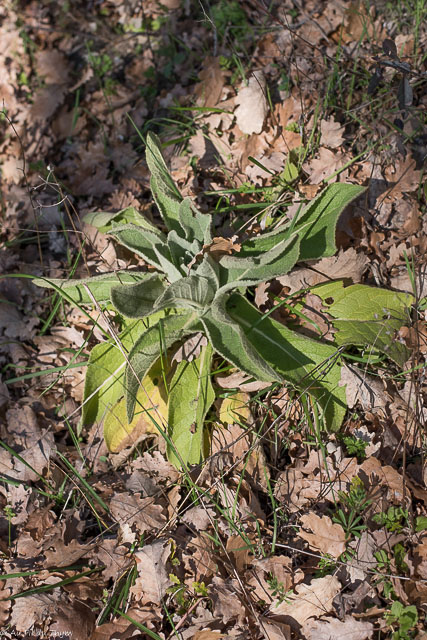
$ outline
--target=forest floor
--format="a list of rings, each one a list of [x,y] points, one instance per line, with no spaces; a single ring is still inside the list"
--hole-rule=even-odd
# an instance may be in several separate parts
[[[426,185],[423,170],[427,144],[426,8],[422,0],[348,2],[343,0],[226,1],[184,0],[30,2],[6,0],[0,7],[1,182],[0,315],[0,534],[0,638],[151,639],[309,640],[426,639],[427,589],[427,452],[425,367],[427,350]],[[205,463],[184,472],[170,464],[162,435],[149,426],[111,454],[103,439],[102,422],[80,428],[86,367],[91,348],[105,337],[98,307],[75,308],[32,283],[33,277],[74,278],[136,266],[131,254],[83,220],[93,211],[117,212],[132,206],[159,225],[150,190],[150,175],[145,159],[145,137],[150,130],[160,137],[168,166],[183,196],[190,196],[202,211],[212,213],[221,252],[236,251],[244,235],[268,232],[332,182],[346,182],[367,187],[339,218],[336,234],[338,253],[252,289],[250,298],[259,310],[306,333],[317,323],[326,326],[319,301],[307,288],[336,279],[412,295],[412,312],[395,336],[407,351],[400,365],[379,349],[343,348],[337,353],[348,364],[346,416],[339,433],[319,425],[305,399],[284,384],[260,385],[218,360],[213,381],[216,399],[206,424],[211,449]],[[300,290],[307,294],[300,307],[292,307]]]

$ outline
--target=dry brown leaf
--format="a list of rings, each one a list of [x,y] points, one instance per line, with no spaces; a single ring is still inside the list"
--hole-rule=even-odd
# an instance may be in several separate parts
[[[334,576],[329,575],[322,578],[313,579],[310,584],[298,584],[294,594],[290,594],[286,601],[280,602],[275,601],[269,608],[271,614],[289,617],[291,624],[296,622],[302,626],[309,618],[321,616],[333,611],[333,600],[341,589],[341,585],[338,579]]]
[[[171,552],[170,544],[162,539],[155,542],[145,546],[134,554],[136,559],[136,566],[138,571],[138,575],[134,584],[131,589],[132,593],[141,604],[153,603],[159,605],[167,590],[172,585],[166,565],[168,559]]]
[[[54,589],[48,594],[39,593],[35,595],[29,595],[25,597],[16,599],[13,606],[9,623],[12,627],[15,627],[17,631],[27,633],[34,625],[43,623],[49,615],[54,612],[60,596],[59,589]]]
[[[202,347],[207,345],[207,339],[205,335],[200,332],[195,334],[186,340],[184,342],[177,350],[173,356],[171,362],[175,362],[179,363],[183,360],[190,362],[199,356],[201,351]]]
[[[345,154],[330,150],[324,147],[320,147],[319,152],[319,157],[314,159],[303,167],[305,171],[310,177],[310,183],[317,184],[330,177],[347,163],[349,159]],[[329,182],[333,182],[337,180],[337,175],[336,177]]]
[[[219,576],[215,576],[209,588],[209,594],[213,604],[213,614],[217,616],[226,624],[231,620],[235,620],[240,626],[246,618],[246,611],[237,594],[240,590],[237,580],[225,580]]]
[[[346,546],[346,535],[343,529],[339,524],[333,523],[331,519],[327,516],[318,516],[313,512],[308,512],[299,519],[303,527],[312,531],[312,534],[302,530],[299,531],[299,536],[308,542],[311,548],[318,550],[322,553],[330,555],[337,559],[345,550]]]
[[[215,520],[216,517],[215,512],[213,509],[206,507],[206,508],[195,506],[185,512],[181,519],[186,523],[194,528],[198,531],[202,531],[207,529],[211,526],[211,522]]]
[[[82,544],[75,539],[72,539],[68,545],[64,544],[64,542],[58,535],[53,540],[51,537],[48,543],[56,548],[53,550],[47,550],[44,552],[46,557],[45,566],[48,567],[62,567],[70,565],[90,553],[93,547],[93,543]]]
[[[268,105],[265,93],[266,82],[265,77],[262,71],[255,71],[249,80],[248,86],[240,89],[235,100],[237,107],[235,111],[236,121],[241,131],[246,134],[261,133],[266,116],[268,112]]]
[[[217,376],[215,379],[216,383],[222,388],[229,389],[238,389],[245,393],[249,393],[261,390],[271,386],[271,383],[269,383],[258,381],[248,382],[253,379],[250,375],[241,371],[237,371],[225,377]]]
[[[329,120],[322,119],[320,122],[321,133],[321,137],[320,144],[331,149],[335,149],[339,147],[344,140],[342,133],[344,132],[344,128],[337,122],[332,118],[327,119]]]
[[[372,636],[374,629],[373,624],[355,619],[353,616],[346,616],[343,621],[333,618],[327,618],[322,620],[308,621],[304,625],[301,632],[306,640],[369,640]]]
[[[138,496],[125,493],[116,493],[112,498],[110,504],[110,509],[112,514],[120,524],[134,525],[139,533],[161,529],[164,525],[166,521],[163,507],[159,504],[155,504],[155,500],[151,497],[141,498]]]
[[[61,52],[56,49],[45,49],[36,52],[35,56],[37,72],[44,80],[49,85],[66,84],[69,76],[68,63],[66,56]]]
[[[197,101],[200,106],[209,107],[215,107],[220,100],[225,82],[228,74],[220,66],[218,57],[207,56],[204,61],[202,71],[199,72],[200,83],[195,86],[195,93],[198,99]]]
[[[348,406],[351,410],[359,401],[364,410],[375,412],[385,408],[387,404],[391,399],[385,392],[384,385],[380,379],[369,375],[355,367],[343,364],[341,372],[341,378],[338,386],[345,386],[346,396]]]

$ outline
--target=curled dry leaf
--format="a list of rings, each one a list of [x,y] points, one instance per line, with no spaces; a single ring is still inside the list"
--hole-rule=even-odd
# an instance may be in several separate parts
[[[275,615],[285,616],[289,618],[289,623],[293,626],[297,623],[302,626],[309,618],[318,617],[333,611],[333,600],[340,590],[341,585],[338,579],[334,576],[329,575],[322,578],[315,579],[309,584],[301,584],[296,587],[295,593],[290,595],[285,601],[281,602],[275,601],[270,607],[270,612]]]
[[[111,513],[121,525],[123,524],[134,525],[140,534],[148,531],[159,530],[165,525],[166,519],[162,505],[155,504],[155,500],[151,497],[143,498],[125,493],[117,493],[112,498],[110,504]]]
[[[329,120],[323,119],[320,121],[321,135],[321,145],[322,145],[331,149],[335,149],[339,147],[344,140],[342,133],[344,132],[344,128],[337,122],[332,118],[327,119]]]
[[[342,527],[338,524],[333,523],[331,519],[327,516],[318,517],[314,512],[310,512],[300,517],[300,522],[305,529],[310,529],[313,533],[309,533],[303,530],[299,530],[299,536],[308,542],[311,548],[318,550],[323,553],[330,555],[337,559],[345,550],[346,544],[346,536]]]
[[[302,633],[306,640],[369,640],[372,636],[374,628],[370,622],[366,622],[354,619],[354,617],[346,616],[343,622],[334,618],[328,618],[321,620],[309,621],[303,626]]]
[[[169,577],[169,572],[166,568],[166,564],[170,554],[170,545],[163,540],[158,540],[152,544],[145,545],[143,549],[135,553],[136,563],[138,574],[134,585],[130,590],[141,604],[153,603],[154,604],[160,604],[161,600],[172,583]]]
[[[380,379],[370,376],[354,367],[344,364],[342,367],[341,379],[339,383],[340,387],[346,385],[346,397],[348,406],[351,410],[359,401],[364,410],[375,412],[385,408],[387,403],[391,400],[386,393],[383,384]]]
[[[249,393],[258,391],[270,387],[271,383],[253,380],[251,376],[241,371],[237,371],[225,377],[219,376],[215,378],[216,383],[222,388],[229,389],[238,389],[245,393]]]
[[[246,134],[261,133],[266,116],[268,112],[268,105],[265,93],[266,81],[262,71],[256,71],[249,80],[248,86],[240,89],[236,98],[236,103],[238,106],[235,112],[236,121],[242,132]]]
[[[324,147],[320,147],[319,152],[319,157],[313,160],[303,167],[304,169],[309,176],[310,180],[313,184],[318,184],[329,177],[344,166],[348,162],[349,158],[344,154],[329,150]],[[337,181],[337,176],[335,176],[334,181]]]
[[[179,363],[183,360],[190,362],[198,357],[200,353],[202,346],[206,346],[208,342],[206,336],[200,332],[191,336],[179,347],[173,356],[171,362],[175,362]]]
[[[307,287],[311,287],[335,279],[345,279],[355,283],[360,283],[368,262],[368,258],[363,252],[357,252],[354,248],[350,248],[344,251],[341,250],[337,255],[322,259],[314,263],[311,267],[297,268],[290,273],[277,279],[283,287],[289,288],[289,293],[293,293]]]

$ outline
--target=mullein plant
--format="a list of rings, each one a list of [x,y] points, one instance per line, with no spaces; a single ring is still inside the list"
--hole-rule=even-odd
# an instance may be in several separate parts
[[[217,258],[213,250],[212,216],[197,209],[191,199],[182,197],[166,167],[158,137],[149,132],[146,143],[146,160],[151,173],[151,190],[167,232],[162,232],[131,206],[116,214],[97,212],[85,217],[87,221],[142,258],[152,269],[148,271],[123,270],[78,280],[36,279],[38,285],[54,289],[72,304],[104,306],[120,314],[123,329],[120,335],[95,346],[91,353],[86,376],[82,423],[86,425],[103,420],[105,438],[111,451],[117,451],[132,440],[140,416],[151,411],[151,420],[158,425],[159,406],[167,424],[165,432],[168,457],[178,466],[200,463],[209,449],[209,431],[205,426],[206,416],[215,398],[211,377],[213,359],[216,354],[254,379],[268,383],[287,383],[307,397],[318,412],[326,429],[333,432],[340,428],[346,409],[345,388],[339,384],[341,376],[340,341],[326,344],[297,333],[262,313],[250,303],[245,294],[248,288],[288,273],[298,263],[331,256],[336,252],[335,231],[338,218],[344,208],[364,191],[364,187],[341,183],[330,184],[288,223],[275,230],[243,241],[238,252]],[[184,360],[171,367],[169,355],[172,349],[200,331],[207,339],[192,362]],[[394,329],[402,326],[408,299],[395,293],[393,313],[388,318]],[[348,317],[342,315],[342,292],[354,289],[337,282],[323,294],[325,300],[340,296],[341,306],[336,320],[351,321],[359,304]],[[378,309],[382,318],[385,304],[383,300],[368,310],[365,321],[378,326]],[[367,297],[359,289],[356,296]],[[328,310],[334,319],[333,306]],[[158,410],[152,413],[153,401]]]

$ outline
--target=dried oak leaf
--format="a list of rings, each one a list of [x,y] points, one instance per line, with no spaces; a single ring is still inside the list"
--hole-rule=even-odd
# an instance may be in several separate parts
[[[237,594],[239,591],[239,583],[235,580],[225,580],[219,576],[215,576],[209,588],[209,595],[213,604],[213,611],[214,615],[219,617],[226,624],[231,620],[236,620],[238,625],[242,625],[246,617],[246,610]]]
[[[363,252],[357,252],[353,247],[346,250],[342,250],[335,256],[324,258],[312,264],[311,267],[306,267],[294,269],[291,273],[277,278],[282,286],[287,287],[291,293],[307,287],[311,287],[329,280],[340,279],[347,279],[354,283],[360,283],[369,259]]]
[[[46,567],[64,567],[72,564],[90,553],[93,547],[92,543],[83,545],[75,539],[72,539],[67,546],[60,537],[55,537],[54,542],[50,539],[49,541],[51,546],[55,545],[55,550],[51,551],[48,550],[44,551],[46,558],[44,565]]]
[[[120,638],[120,640],[127,640],[131,638],[135,638],[135,632],[137,628],[130,620],[143,624],[150,629],[154,631],[156,627],[161,620],[159,615],[154,611],[152,606],[147,607],[139,607],[131,609],[127,611],[127,618],[122,617],[118,617],[112,622],[107,623],[97,627],[95,629],[89,640],[110,640],[113,638]],[[139,633],[137,637],[142,637]]]
[[[218,57],[211,57],[209,56],[205,58],[202,71],[199,72],[200,83],[195,86],[195,93],[198,98],[198,104],[205,107],[214,107],[219,102],[226,79],[229,74],[221,68]]]
[[[351,367],[347,365],[342,365],[341,376],[339,386],[345,386],[347,403],[350,409],[354,407],[359,402],[364,410],[375,412],[385,408],[387,404],[392,399],[385,393],[384,385],[380,379],[370,376],[363,371],[358,370],[356,367]]]
[[[255,71],[249,80],[248,86],[240,89],[236,97],[236,103],[238,106],[235,112],[236,120],[237,124],[243,133],[248,134],[257,133],[261,133],[266,116],[268,112],[268,105],[266,97],[266,82],[265,77],[262,71]]]
[[[320,144],[331,149],[335,149],[339,147],[344,140],[342,133],[344,132],[344,128],[337,122],[332,118],[327,119],[329,120],[324,119],[320,120],[321,136]]]
[[[312,534],[302,530],[299,531],[299,536],[308,542],[311,548],[318,550],[322,553],[330,555],[337,559],[345,550],[346,544],[346,535],[342,527],[338,524],[332,522],[331,518],[324,516],[320,517],[313,512],[309,512],[301,517],[300,521],[303,527],[312,531]]]
[[[338,579],[334,576],[329,575],[322,578],[313,579],[310,584],[298,584],[294,594],[290,594],[284,602],[274,601],[270,607],[270,613],[279,616],[286,616],[289,620],[290,625],[296,628],[296,624],[303,625],[309,618],[321,616],[333,611],[333,600],[341,589],[341,585]]]
[[[161,529],[164,525],[166,520],[163,507],[159,504],[155,504],[152,497],[141,498],[135,495],[131,495],[127,493],[116,493],[112,498],[110,502],[110,509],[112,514],[120,524],[134,525],[139,533]]]
[[[322,620],[308,621],[303,627],[301,631],[303,637],[307,640],[369,640],[372,636],[374,628],[372,623],[358,620],[351,616],[346,616],[343,622],[335,618],[327,618]]]
[[[329,177],[344,166],[347,162],[349,158],[345,154],[330,150],[324,147],[320,147],[319,152],[319,157],[314,159],[303,167],[305,172],[309,175],[311,184],[319,184],[323,180]],[[338,180],[336,175],[336,177],[329,182]]]
[[[171,551],[169,544],[163,540],[158,540],[150,545],[145,545],[143,549],[135,553],[136,563],[138,574],[135,583],[131,589],[132,593],[141,604],[153,603],[159,605],[167,590],[172,585],[166,565],[168,559]]]
[[[29,595],[25,597],[16,599],[13,606],[9,624],[19,632],[26,632],[35,625],[44,623],[47,617],[54,612],[60,596],[59,589],[54,589],[48,594],[41,593],[34,595]]]
[[[173,356],[171,362],[175,362],[179,363],[183,360],[190,362],[199,356],[202,347],[207,345],[207,339],[205,335],[200,332],[198,332],[186,340],[184,342],[177,350]]]

